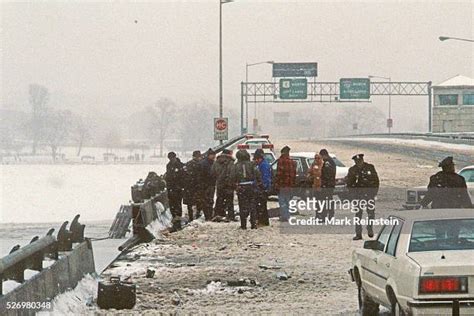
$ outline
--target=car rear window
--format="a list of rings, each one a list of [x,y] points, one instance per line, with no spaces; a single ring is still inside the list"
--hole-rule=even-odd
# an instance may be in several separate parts
[[[266,144],[270,142],[267,140],[248,140],[250,141],[246,141],[246,144],[250,146],[257,145]]]
[[[442,220],[418,221],[414,223],[410,240],[409,252],[435,251],[438,250],[457,250],[474,249],[474,219],[448,219]]]
[[[332,158],[335,163],[337,167],[345,167],[345,165],[339,160],[335,157],[332,157]],[[307,160],[310,167],[313,163],[314,161],[314,158],[308,158]]]
[[[474,169],[465,169],[467,170],[463,170],[460,174],[464,178],[466,182],[474,182]]]

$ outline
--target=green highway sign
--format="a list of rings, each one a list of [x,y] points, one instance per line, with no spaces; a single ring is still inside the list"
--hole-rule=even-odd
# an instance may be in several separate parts
[[[313,62],[309,63],[272,63],[272,76],[275,77],[317,77],[317,63]]]
[[[300,78],[298,79],[280,79],[279,86],[279,95],[280,99],[307,99],[307,79]]]
[[[340,99],[370,99],[370,80],[367,78],[344,78],[340,80]]]

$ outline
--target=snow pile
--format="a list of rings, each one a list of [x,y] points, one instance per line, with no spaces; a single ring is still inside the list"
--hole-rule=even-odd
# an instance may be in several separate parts
[[[206,288],[202,289],[188,289],[188,292],[193,294],[208,295],[212,295],[218,293],[234,293],[238,291],[238,289],[236,288],[225,287],[221,282],[217,281],[217,282],[213,281],[208,284],[207,284]]]
[[[42,311],[36,314],[41,316],[52,315],[83,315],[91,312],[90,306],[96,298],[98,287],[98,283],[97,279],[90,275],[86,275],[78,284],[75,289],[59,295],[52,301],[52,305],[50,311]]]
[[[3,293],[4,295],[9,292],[10,292],[16,288],[17,287],[21,285],[22,284],[13,280],[8,280],[3,282]]]
[[[355,138],[337,138],[334,140],[354,140],[372,143],[392,144],[399,145],[428,148],[435,148],[449,150],[470,151],[474,151],[474,146],[467,144],[458,144],[436,141],[432,140],[418,139],[412,139],[390,138],[366,137],[357,137]]]
[[[27,280],[31,279],[34,276],[40,272],[36,270],[26,269],[24,271],[24,279]]]

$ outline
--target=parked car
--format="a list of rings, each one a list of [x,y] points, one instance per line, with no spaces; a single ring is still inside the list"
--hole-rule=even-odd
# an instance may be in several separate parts
[[[259,135],[255,135],[249,134],[245,136],[245,140],[241,143],[244,145],[248,145],[249,147],[247,148],[252,149],[262,148],[262,145],[268,145],[272,144],[269,139],[269,135],[265,134]],[[273,151],[273,145],[270,150]],[[269,148],[271,147],[266,147]]]
[[[307,175],[310,167],[314,161],[314,152],[298,152],[294,153],[290,153],[290,158],[296,162],[296,186],[299,188],[308,188],[312,186],[308,181]],[[347,191],[345,179],[347,175],[349,168],[344,165],[335,155],[331,154],[330,155],[336,163],[336,183],[335,194],[342,195]],[[272,167],[274,177],[276,176],[277,160],[273,162]],[[301,194],[305,195],[305,190],[301,190]],[[271,194],[276,194],[275,190]]]
[[[356,248],[352,254],[352,266],[349,271],[358,288],[360,313],[364,316],[376,315],[380,305],[390,308],[393,315],[452,315],[474,315],[474,209],[439,209],[435,210],[416,210],[412,212],[401,212],[389,217],[394,222],[383,226],[375,240],[365,241],[363,248]]]
[[[417,187],[411,188],[406,191],[406,201],[401,205],[406,209],[416,209],[420,208],[420,203],[426,194],[427,190],[427,186],[421,186]],[[469,193],[474,204],[474,165],[463,168],[457,173],[465,178]]]

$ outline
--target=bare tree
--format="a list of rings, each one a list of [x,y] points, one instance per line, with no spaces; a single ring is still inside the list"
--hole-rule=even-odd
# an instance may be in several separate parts
[[[150,131],[150,136],[154,139],[157,137],[159,141],[160,151],[160,156],[163,156],[164,141],[170,126],[174,121],[176,116],[176,104],[171,100],[167,98],[161,98],[155,103],[154,107],[148,107],[147,111],[150,115],[151,120],[149,129]]]
[[[72,116],[70,111],[55,111],[48,114],[45,120],[44,133],[44,140],[46,144],[50,147],[53,161],[56,161],[58,148],[63,145],[65,145],[69,138],[71,130],[71,126]]]
[[[111,149],[121,146],[122,141],[121,140],[121,136],[119,132],[115,129],[110,129],[105,136],[102,143],[106,147],[106,151],[107,153],[111,152]]]
[[[187,106],[182,111],[180,135],[183,142],[183,151],[200,149],[203,150],[212,144],[213,125],[212,127],[212,106],[207,104],[195,104]]]
[[[90,137],[90,127],[86,123],[81,117],[77,117],[75,121],[74,132],[74,137],[77,142],[77,156],[80,156],[82,148],[84,144]]]
[[[47,111],[47,107],[46,105],[49,98],[49,93],[46,87],[36,84],[30,84],[29,87],[29,102],[32,108],[32,117],[31,124],[30,128],[32,140],[32,154],[36,154],[38,143],[40,142],[43,135],[43,131],[45,126],[45,120]]]

